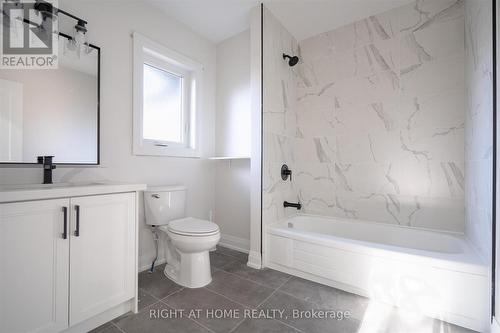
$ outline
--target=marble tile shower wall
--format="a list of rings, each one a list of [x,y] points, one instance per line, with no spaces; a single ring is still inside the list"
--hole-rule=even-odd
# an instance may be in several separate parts
[[[492,151],[493,97],[492,30],[492,2],[487,0],[467,0],[465,5],[466,35],[465,51],[466,57],[466,70],[467,94],[465,130],[466,134],[465,164],[466,172],[466,225],[465,230],[468,237],[485,258],[489,260],[491,245],[492,195]]]
[[[272,60],[265,58],[266,88],[265,102],[266,156],[267,163],[265,189],[268,193],[280,187],[279,195],[269,196],[266,208],[278,206],[284,197],[299,197],[306,213],[359,219],[410,226],[463,232],[465,214],[464,201],[465,53],[464,49],[465,33],[464,0],[419,0],[412,4],[373,16],[299,42],[300,64],[292,69],[266,61],[280,62],[277,49]],[[276,29],[273,44],[263,47],[293,49],[296,45],[282,30]],[[293,186],[279,182],[279,165],[282,160],[292,164],[294,172]],[[277,209],[267,212],[278,218]]]
[[[286,213],[290,214],[295,213],[289,208],[286,212],[283,207],[283,200],[298,201],[298,194],[291,181],[283,182],[280,176],[280,170],[283,163],[287,164],[292,170],[296,171],[294,144],[298,129],[297,122],[297,79],[295,74],[282,58],[282,53],[293,54],[298,54],[298,43],[292,36],[269,11],[265,8],[264,15],[263,61],[264,65],[263,79],[264,83],[263,112],[263,221],[268,224],[276,221],[284,217]]]

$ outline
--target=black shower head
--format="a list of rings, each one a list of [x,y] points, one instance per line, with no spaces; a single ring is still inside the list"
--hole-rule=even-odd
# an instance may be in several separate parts
[[[290,56],[284,53],[283,54],[283,58],[285,61],[288,57],[289,60],[288,61],[289,66],[292,67],[296,65],[299,61],[299,58],[296,56]]]

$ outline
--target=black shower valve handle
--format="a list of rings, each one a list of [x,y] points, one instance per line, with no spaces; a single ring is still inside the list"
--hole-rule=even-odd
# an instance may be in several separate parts
[[[291,182],[292,180],[292,170],[285,164],[283,164],[281,168],[281,176],[282,180],[286,181],[289,177]]]

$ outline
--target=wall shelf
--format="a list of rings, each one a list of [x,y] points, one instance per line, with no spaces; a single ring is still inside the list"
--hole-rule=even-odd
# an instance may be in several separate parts
[[[207,159],[212,160],[231,160],[246,159],[250,159],[250,157],[246,156],[221,156],[219,157],[210,157]]]

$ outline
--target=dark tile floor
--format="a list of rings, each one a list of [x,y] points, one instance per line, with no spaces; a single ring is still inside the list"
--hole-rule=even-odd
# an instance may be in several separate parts
[[[183,288],[171,281],[163,275],[164,265],[160,265],[153,274],[143,272],[139,274],[139,313],[124,315],[92,331],[94,333],[150,333],[233,332],[237,333],[248,332],[318,332],[322,333],[331,332],[348,333],[352,332],[369,333],[375,332],[406,333],[463,333],[471,331],[437,320],[425,317],[418,317],[350,293],[295,277],[270,269],[256,270],[246,266],[247,255],[230,249],[218,247],[217,251],[210,253],[213,277],[213,281],[204,288],[194,289]],[[313,310],[322,310],[349,311],[350,315],[342,320],[333,318],[323,319],[306,318]]]

